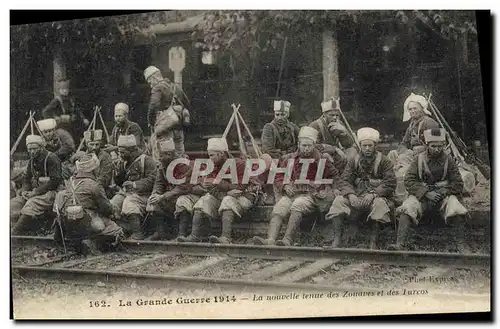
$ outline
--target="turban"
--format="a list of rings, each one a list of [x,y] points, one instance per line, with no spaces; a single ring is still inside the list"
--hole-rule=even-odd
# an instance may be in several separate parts
[[[133,135],[120,135],[117,142],[117,146],[120,147],[124,147],[128,148],[129,147],[133,147],[137,146],[137,142],[135,136]]]
[[[175,151],[175,144],[173,140],[174,139],[169,138],[169,139],[162,140],[158,142],[158,148],[160,152],[168,152]]]
[[[123,103],[117,103],[115,106],[114,111],[115,109],[115,116],[116,114],[120,114],[127,115],[129,112],[129,106],[127,104]]]
[[[26,145],[31,144],[37,144],[40,146],[44,147],[46,142],[45,141],[43,137],[38,135],[28,135],[26,138]]]
[[[84,138],[86,142],[101,141],[102,141],[103,134],[102,130],[88,130],[84,132]]]
[[[364,140],[370,140],[376,143],[378,143],[380,139],[380,133],[376,130],[372,128],[366,127],[364,128],[360,128],[357,132],[357,138],[359,142],[363,141]]]
[[[335,110],[339,110],[340,108],[340,98],[336,97],[338,98],[332,98],[331,100],[327,101],[321,103],[322,111],[323,113],[328,111]]]
[[[208,140],[207,147],[207,151],[223,151],[228,152],[228,146],[227,142],[225,138],[211,138]]]
[[[409,106],[409,102],[413,102],[417,103],[421,105],[425,113],[430,116],[431,114],[429,110],[427,109],[428,107],[428,103],[425,97],[411,93],[411,94],[406,100],[404,104],[404,108],[403,121],[404,122],[408,121],[410,119]]]
[[[274,111],[275,112],[284,112],[289,113],[291,104],[290,102],[281,100],[276,100],[278,101],[274,101],[274,107],[273,105]]]
[[[319,133],[316,129],[313,128],[308,126],[305,126],[301,128],[299,132],[298,138],[308,138],[312,140],[312,141],[316,143]]]
[[[429,129],[424,131],[423,133],[425,141],[425,142],[429,143],[430,142],[444,142],[446,139],[446,130],[442,128],[432,128],[434,129]]]
[[[51,130],[56,128],[57,124],[55,119],[45,119],[37,122],[37,124],[39,127],[41,131],[46,131]]]
[[[99,168],[100,162],[96,155],[92,153],[93,154],[87,154],[82,157],[77,161],[76,162],[76,170],[79,172],[87,172],[85,173],[91,172],[96,169]]]
[[[156,67],[154,66],[150,66],[144,70],[144,76],[146,80],[154,74],[161,71]]]

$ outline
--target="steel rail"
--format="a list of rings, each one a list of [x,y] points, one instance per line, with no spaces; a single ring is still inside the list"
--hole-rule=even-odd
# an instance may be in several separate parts
[[[306,260],[329,259],[347,259],[359,261],[366,261],[372,264],[389,264],[401,266],[447,266],[457,268],[490,268],[490,254],[467,254],[417,251],[398,251],[340,248],[262,246],[230,244],[231,245],[202,243],[184,243],[161,241],[142,241],[124,240],[123,247],[128,251],[152,253],[166,252],[174,254],[181,254],[201,256],[216,255],[225,255],[233,257],[251,257],[265,259],[301,259]],[[32,246],[39,245],[54,245],[51,237],[11,236],[11,242],[13,246],[24,245]]]

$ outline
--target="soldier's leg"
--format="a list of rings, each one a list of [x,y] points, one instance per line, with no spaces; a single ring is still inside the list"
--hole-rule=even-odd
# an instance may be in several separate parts
[[[175,206],[174,202],[170,201],[162,201],[155,205],[153,211],[150,215],[150,222],[154,230],[154,233],[146,238],[147,241],[154,241],[163,240],[167,237],[166,228],[168,227],[172,228],[174,225],[177,232],[177,225],[174,221],[174,210]],[[178,234],[175,232],[175,237]]]
[[[126,233],[130,234],[130,239],[135,240],[143,240],[145,236],[142,225],[145,214],[145,210],[147,202],[147,197],[135,194],[131,194],[126,196],[123,202],[122,211],[122,217],[124,216],[127,223],[125,229]]]
[[[209,194],[206,194],[199,199],[194,206],[194,211],[192,227],[192,231],[189,237],[183,238],[178,239],[179,242],[201,242],[207,240],[211,225],[210,220],[217,215],[217,210],[220,206],[220,202],[221,201]]]
[[[402,250],[407,249],[407,244],[409,236],[409,231],[412,225],[418,225],[421,215],[422,217],[423,210],[422,205],[418,199],[414,196],[410,195],[403,203],[401,206],[396,209],[397,233],[397,240],[395,244],[388,245],[388,250]]]
[[[21,196],[18,196],[10,200],[10,219],[12,224],[13,224],[17,221],[21,214],[21,211],[23,207],[26,203],[27,199]]]
[[[242,196],[236,198],[231,196],[227,196],[223,198],[219,211],[221,213],[222,229],[221,237],[213,236],[210,237],[210,242],[215,243],[223,243],[228,244],[232,242],[232,237],[231,239],[233,221],[237,218],[241,218],[243,214],[252,208],[253,204],[250,200]]]
[[[287,246],[293,245],[297,231],[298,231],[304,215],[310,214],[314,211],[316,206],[314,200],[311,196],[299,196],[294,200],[290,209],[290,216],[288,222],[286,231],[283,239],[276,241],[276,245]]]
[[[342,196],[337,196],[334,200],[326,216],[326,219],[332,220],[334,237],[332,244],[332,247],[335,248],[341,247],[342,243],[342,236],[344,228],[344,222],[347,217],[351,215],[351,209],[349,201],[346,197]]]
[[[460,202],[456,196],[452,195],[445,198],[442,202],[440,207],[440,211],[445,220],[445,223],[448,224],[452,227],[452,233],[456,246],[457,252],[464,254],[469,254],[472,252],[466,242],[466,237],[465,226],[467,219],[467,215],[468,211]]]
[[[273,208],[273,209],[266,239],[256,236],[253,237],[253,243],[257,245],[274,245],[283,223],[284,219],[290,215],[290,209],[294,200],[286,196],[282,196]]]
[[[182,238],[188,236],[188,227],[190,222],[191,222],[194,211],[194,204],[198,201],[200,197],[192,194],[184,195],[179,197],[176,201],[176,205],[175,216],[179,221],[178,238]]]
[[[370,242],[370,249],[377,249],[377,245],[380,228],[380,224],[386,224],[391,222],[390,214],[391,210],[391,205],[389,201],[384,198],[376,197],[373,201],[370,207],[370,213],[368,216],[368,220],[371,227]]]
[[[44,194],[33,197],[27,200],[21,210],[21,214],[16,224],[12,227],[11,234],[18,234],[24,231],[30,227],[34,222],[35,218],[50,213],[53,209],[56,192],[54,191],[49,191]]]

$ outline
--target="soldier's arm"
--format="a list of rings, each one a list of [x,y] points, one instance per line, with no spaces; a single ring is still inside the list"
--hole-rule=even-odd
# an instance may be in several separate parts
[[[277,159],[280,158],[281,154],[280,150],[276,149],[275,144],[275,138],[273,128],[270,124],[265,124],[263,128],[261,139],[262,143],[262,149],[263,153],[266,153],[270,155],[273,159]]]
[[[64,161],[69,158],[74,151],[75,150],[75,146],[74,141],[72,137],[68,132],[63,130],[59,130],[58,133],[61,143],[61,144],[60,148],[54,153],[62,160],[60,161]]]
[[[187,194],[191,191],[190,177],[192,173],[192,167],[184,164],[180,164],[175,167],[174,174],[173,174],[176,179],[181,179],[185,178],[185,179],[184,183],[175,186],[171,191],[167,192],[168,195],[169,193],[169,197],[174,197]]]
[[[98,212],[106,217],[110,217],[113,213],[113,207],[111,203],[108,199],[103,186],[99,185],[96,184],[93,190],[93,194],[95,199],[96,199],[98,206]]]
[[[32,177],[31,166],[32,160],[29,160],[28,164],[26,168],[26,174],[24,175],[22,187],[22,192],[27,191],[31,191],[33,187],[32,188],[32,183],[31,181]]]
[[[150,98],[148,110],[148,124],[152,126],[155,122],[157,112],[163,110],[161,107],[162,93],[162,89],[160,84],[157,84],[152,88]]]
[[[338,135],[339,141],[342,146],[342,147],[347,148],[352,147],[354,143],[353,139],[352,139],[347,131],[345,132],[343,132]]]
[[[383,174],[382,180],[375,190],[376,194],[381,197],[389,197],[393,195],[397,183],[395,173],[393,167],[393,165],[391,161],[385,157],[383,157],[379,167]]]
[[[166,179],[164,176],[164,171],[161,167],[158,171],[157,169],[155,181],[153,187],[152,194],[154,194],[161,195],[165,193],[166,189]]]
[[[409,127],[406,130],[401,144],[405,147],[409,149],[411,148],[410,141],[411,143],[411,135]]]
[[[141,128],[138,124],[133,124],[135,125],[131,125],[129,129],[129,133],[134,135],[137,143],[137,146],[142,150],[144,150],[145,145],[144,141],[144,137],[143,132]]]
[[[334,181],[334,186],[340,191],[343,196],[346,196],[350,194],[355,194],[354,182],[356,178],[356,167],[354,159],[350,159],[347,164],[336,185]]]
[[[420,179],[418,173],[418,158],[417,156],[411,164],[406,173],[404,177],[404,183],[407,190],[409,194],[413,195],[419,199],[423,199],[428,191],[427,187]]]
[[[34,195],[42,195],[49,191],[53,190],[55,191],[62,182],[62,178],[61,174],[62,170],[60,161],[55,155],[51,154],[47,160],[47,173],[50,179],[47,183],[41,185],[33,190]]]
[[[58,100],[55,98],[54,98],[42,109],[41,114],[44,119],[51,118],[53,118],[60,115],[60,113],[56,113],[56,111],[60,105]]]
[[[157,168],[156,169],[156,165],[154,161],[151,157],[147,156],[146,155],[145,163],[144,174],[145,178],[135,181],[136,188],[134,189],[139,193],[149,193],[152,189],[155,181]]]
[[[317,122],[315,121],[313,121],[313,122],[309,124],[309,126],[315,129],[319,132],[317,141],[315,142],[317,143],[320,148],[322,144],[324,144],[323,136],[321,132],[321,130]],[[318,148],[318,150],[320,150],[320,152],[326,152],[324,151]]]
[[[127,179],[125,166],[124,165],[121,161],[115,173],[114,181],[117,186],[121,186]]]
[[[105,155],[101,157],[99,173],[98,180],[102,185],[103,187],[107,187],[110,186],[113,173],[113,165],[110,154],[105,153]]]
[[[464,183],[458,167],[452,156],[448,156],[448,170],[447,174],[448,186],[443,188],[439,188],[438,192],[446,196],[451,195],[461,195],[464,187]]]

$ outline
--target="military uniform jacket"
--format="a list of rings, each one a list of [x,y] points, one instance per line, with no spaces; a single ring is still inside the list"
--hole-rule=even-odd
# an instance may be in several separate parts
[[[35,159],[30,159],[28,163],[27,170],[24,180],[23,187],[24,192],[33,190],[34,196],[42,195],[49,191],[56,191],[62,180],[61,171],[61,163],[58,157],[54,154],[44,149]],[[48,181],[44,183],[39,182],[39,177],[49,177]]]
[[[164,168],[163,163],[157,171],[156,178],[154,185],[152,194],[156,194],[161,195],[169,191],[175,190],[179,192],[179,194],[185,194],[189,193],[191,187],[190,180],[193,166],[193,162],[191,161],[190,165],[183,164],[177,164],[174,169],[172,174],[175,179],[181,179],[185,178],[185,182],[183,184],[175,185],[171,182],[168,181],[166,173],[168,168]]]
[[[98,153],[98,158],[100,162],[99,171],[97,177],[98,182],[105,188],[109,187],[111,183],[113,172],[113,163],[110,154],[103,150],[100,150],[99,155]]]
[[[277,159],[286,154],[294,152],[297,150],[299,127],[290,121],[283,125],[278,125],[273,119],[273,121],[264,125],[262,133],[262,152],[269,154],[272,158]]]
[[[319,132],[317,144],[326,144],[338,147],[339,143],[343,148],[348,148],[352,146],[354,142],[347,133],[342,133],[337,136],[332,135],[330,131],[327,123],[323,116],[322,116],[310,124],[310,126]]]
[[[392,162],[384,155],[380,152],[376,152],[375,156],[371,159],[365,157],[361,155],[349,160],[341,177],[338,187],[342,195],[346,196],[350,194],[354,194],[358,196],[368,193],[374,193],[378,196],[388,198],[392,197],[397,183]]]
[[[75,191],[76,203],[85,209],[98,213],[105,217],[110,217],[113,212],[113,207],[107,197],[103,187],[92,173],[78,173],[73,179],[73,184],[75,187]],[[65,192],[65,200],[61,209],[64,213],[65,208],[73,204],[73,195],[72,188],[70,185]]]
[[[137,144],[140,149],[144,149],[145,147],[143,132],[139,125],[137,123],[127,120],[123,126],[115,125],[111,133],[109,144],[117,146],[117,142],[120,135],[134,135],[136,139]]]
[[[75,144],[73,139],[69,132],[63,129],[57,129],[54,136],[52,140],[47,141],[46,149],[51,152],[52,152],[63,162],[69,159],[75,150]]]
[[[457,165],[452,157],[443,152],[438,158],[432,158],[428,156],[428,152],[424,152],[412,162],[405,176],[404,183],[409,194],[413,195],[419,199],[422,199],[428,191],[434,190],[445,196],[452,195],[460,195],[463,190],[463,181]],[[427,168],[426,169],[424,164],[419,173],[419,160],[422,156]],[[434,185],[441,182],[440,186]]]
[[[132,157],[133,160],[127,163],[121,162],[117,171],[115,178],[116,185],[121,186],[126,181],[135,182],[136,186],[135,191],[138,195],[149,196],[153,188],[156,176],[156,165],[154,161],[150,156],[146,155],[141,152],[137,152]]]
[[[173,100],[174,96],[173,86],[169,85],[166,79],[162,80],[152,87],[151,92],[149,105],[148,110],[148,124],[153,127],[155,122],[157,113],[161,111],[165,110],[173,104]],[[182,93],[180,88],[175,87],[175,95],[178,99],[182,99]]]
[[[436,128],[440,128],[438,123],[435,120],[428,116],[425,115],[420,118],[416,120],[411,120],[409,125],[406,131],[402,142],[405,147],[409,149],[413,149],[413,147],[418,146],[425,146],[425,141],[423,136],[423,132],[428,129]]]

